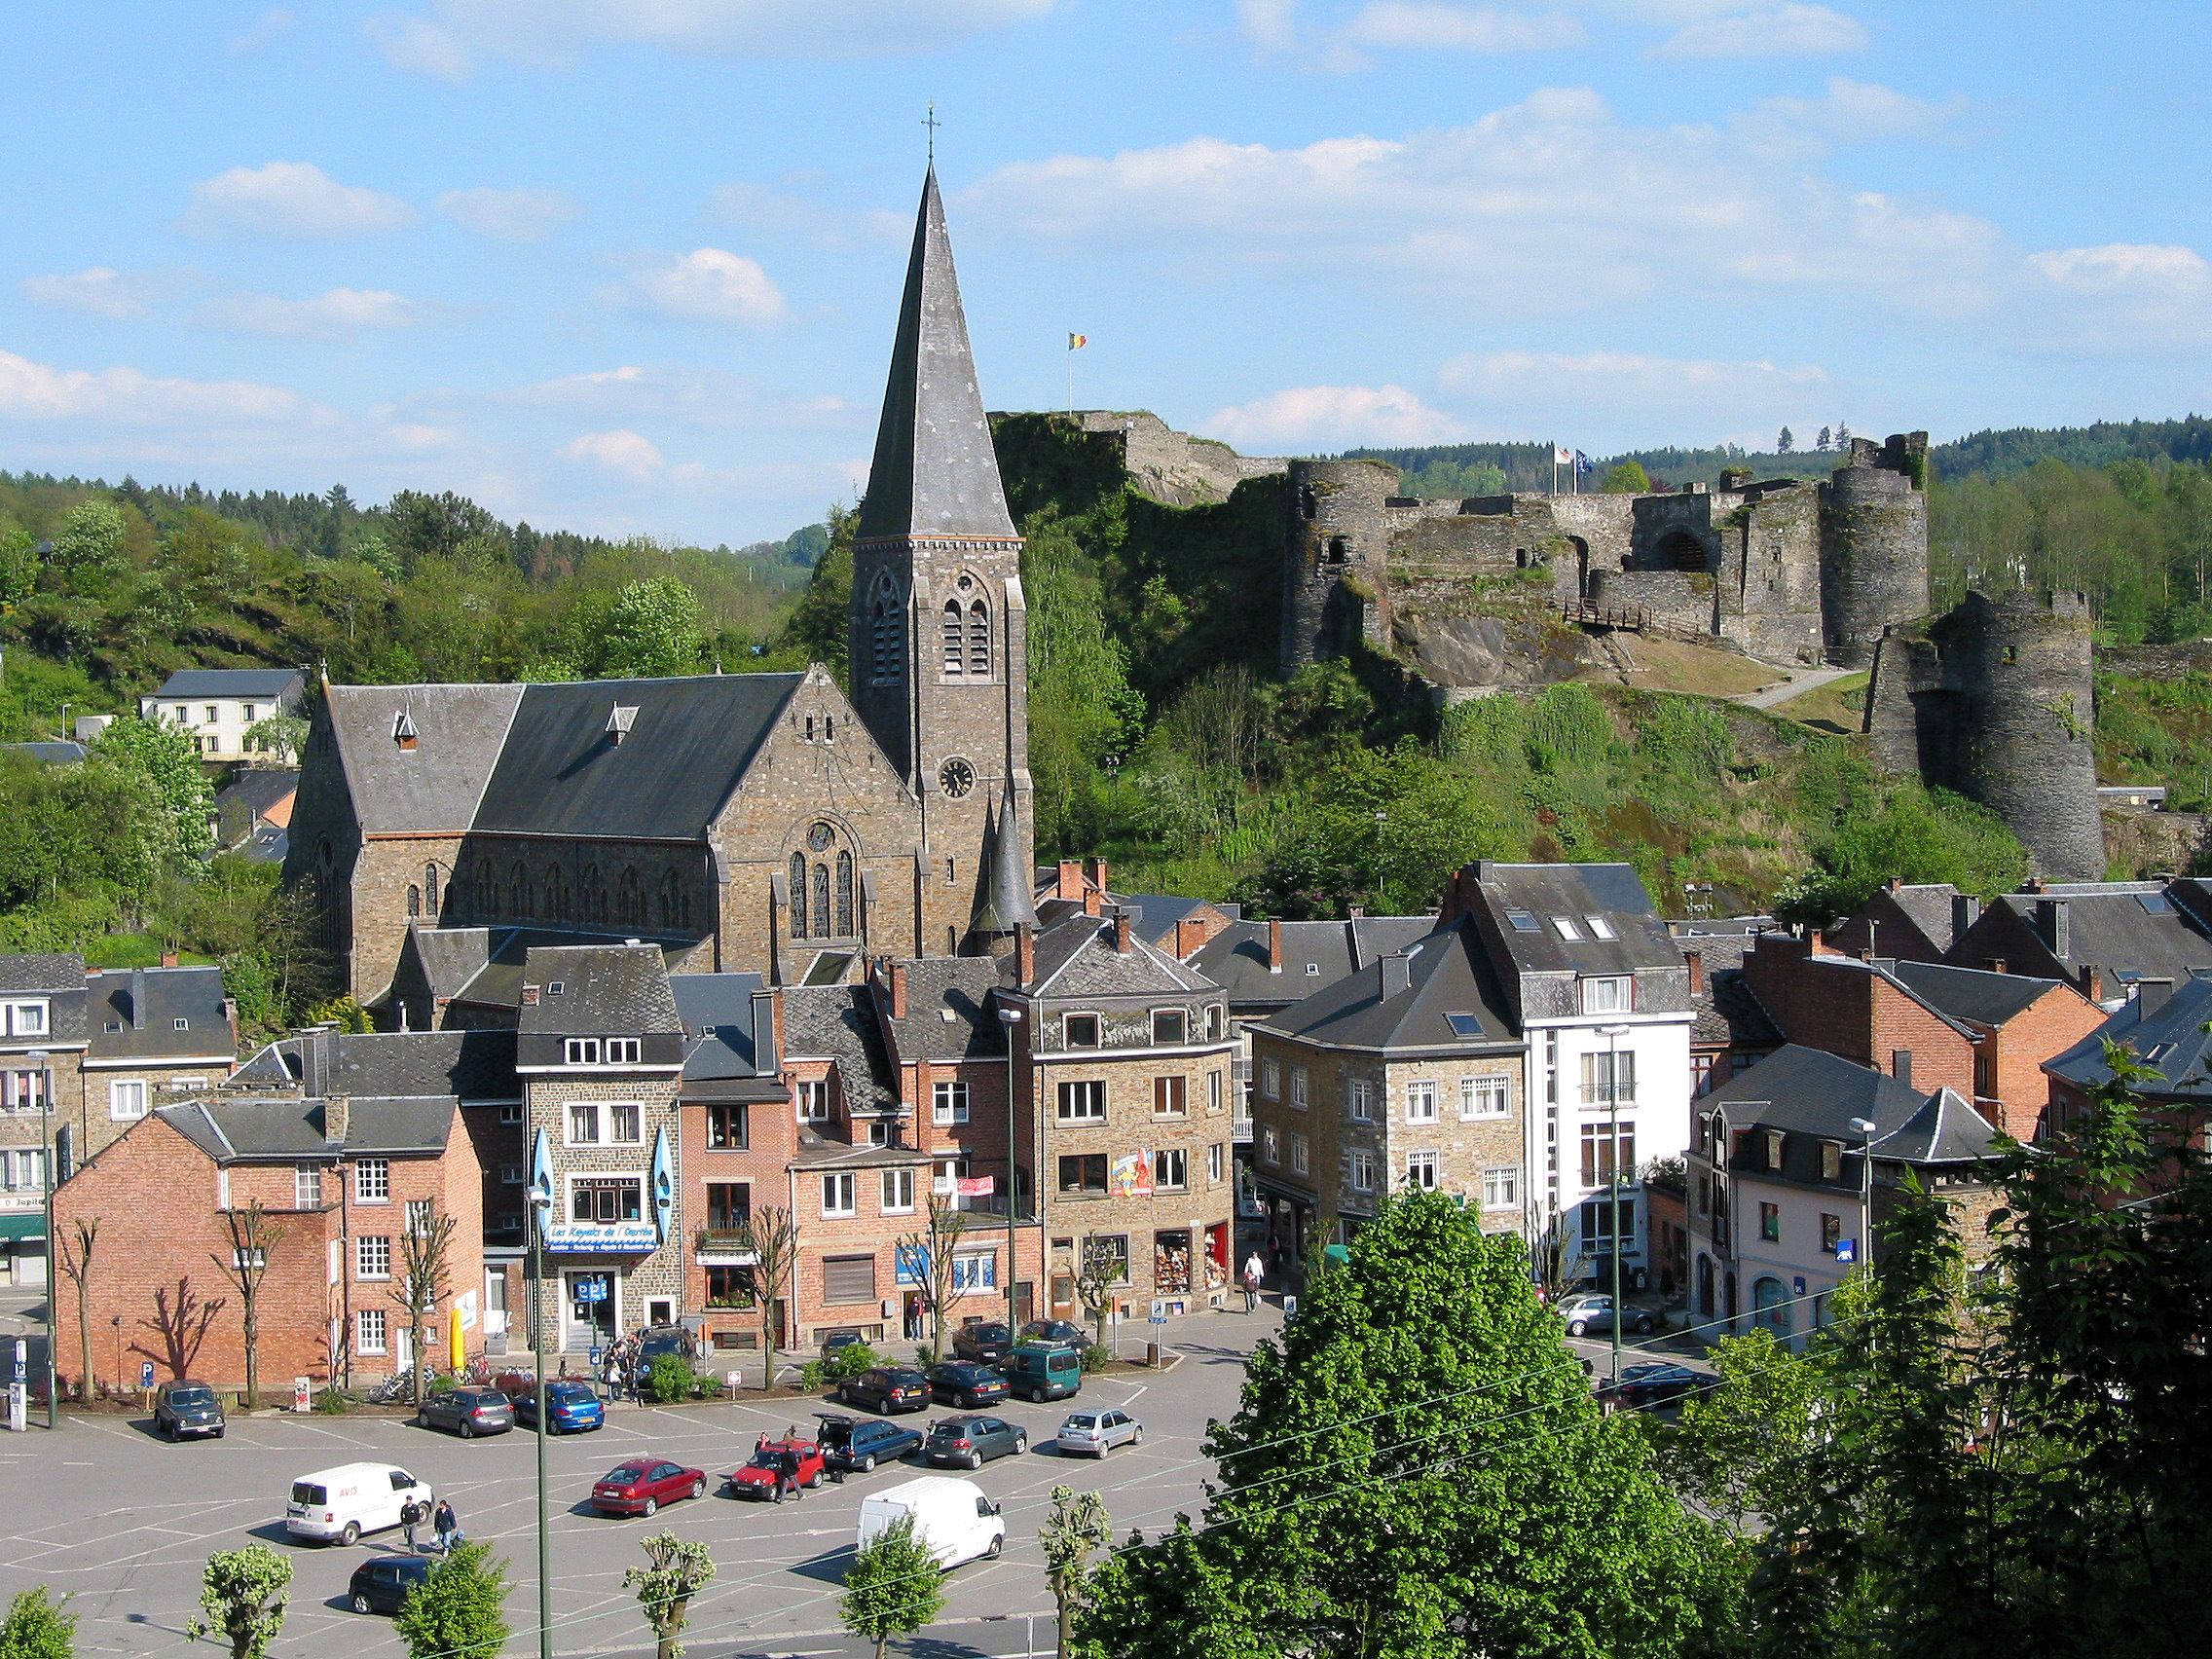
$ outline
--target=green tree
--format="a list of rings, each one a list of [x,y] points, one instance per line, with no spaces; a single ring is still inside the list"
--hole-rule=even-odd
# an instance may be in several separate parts
[[[1631,460],[1619,462],[1608,470],[1601,484],[1601,492],[1606,494],[1649,494],[1654,486],[1641,461]]]
[[[432,1568],[427,1578],[403,1603],[394,1623],[413,1659],[496,1659],[511,1632],[504,1615],[504,1603],[511,1590],[506,1560],[493,1557],[488,1541],[468,1541],[458,1546]]]
[[[293,1570],[290,1561],[257,1542],[234,1551],[219,1551],[210,1557],[203,1571],[201,1604],[203,1615],[186,1627],[189,1641],[218,1640],[228,1644],[232,1659],[261,1659],[282,1626]]]
[[[624,1586],[633,1588],[658,1642],[657,1659],[680,1659],[684,1650],[678,1640],[685,1626],[689,1603],[716,1575],[717,1569],[706,1543],[680,1537],[665,1530],[641,1541],[650,1564],[648,1567],[630,1567],[624,1574]]]
[[[853,546],[857,515],[851,508],[832,506],[829,514],[829,542],[797,603],[786,622],[770,659],[778,666],[803,666],[810,662],[823,662],[841,687],[849,687],[849,613],[854,576]]]
[[[95,756],[122,776],[142,783],[162,812],[164,829],[160,850],[168,868],[198,874],[200,857],[213,842],[207,823],[213,795],[192,735],[178,725],[125,715],[110,722],[94,745]]]
[[[39,565],[35,541],[28,532],[17,526],[0,527],[0,609],[12,609],[29,596],[36,586]]]
[[[853,1634],[875,1642],[875,1659],[884,1659],[891,1637],[911,1635],[934,1620],[943,1605],[940,1567],[931,1550],[917,1535],[911,1515],[901,1518],[856,1554],[844,1579],[846,1593],[839,1603],[840,1619]]]
[[[1058,1635],[1057,1659],[1072,1659],[1075,1621],[1083,1606],[1090,1578],[1090,1557],[1111,1543],[1110,1518],[1103,1498],[1095,1491],[1080,1493],[1061,1484],[1051,1489],[1051,1512],[1039,1529],[1039,1539],[1046,1561],[1048,1580],[1055,1599]]]
[[[257,721],[246,729],[241,738],[248,754],[267,754],[281,764],[295,764],[304,751],[310,730],[310,722],[295,715],[277,714]]]
[[[1660,1442],[1661,1467],[1672,1483],[1705,1514],[1719,1519],[1746,1541],[1763,1534],[1770,1516],[1807,1504],[1813,1496],[1806,1484],[1807,1461],[1821,1431],[1815,1410],[1827,1349],[1824,1342],[1802,1356],[1769,1330],[1758,1328],[1744,1336],[1723,1338],[1712,1352],[1717,1382],[1711,1391],[1692,1395],[1681,1406],[1676,1429]],[[1840,1306],[1857,1307],[1839,1292]]]
[[[94,599],[106,597],[129,568],[124,549],[127,523],[124,510],[108,499],[94,498],[82,501],[66,514],[49,551],[49,568],[71,591]]]
[[[671,575],[626,585],[617,590],[608,608],[596,668],[599,676],[610,678],[665,678],[696,673],[705,645],[699,599],[687,585]]]
[[[1726,1556],[1708,1526],[1691,1518],[1655,1476],[1646,1440],[1633,1416],[1602,1417],[1555,1316],[1535,1300],[1518,1238],[1486,1235],[1448,1194],[1419,1192],[1387,1200],[1351,1242],[1348,1263],[1313,1279],[1296,1319],[1252,1356],[1239,1413],[1206,1442],[1220,1471],[1199,1530],[1185,1522],[1153,1544],[1127,1547],[1101,1567],[1076,1630],[1082,1651],[1107,1659],[1296,1653],[1392,1659],[1484,1652],[1562,1659],[1674,1659],[1722,1620],[1730,1600]]]
[[[16,1593],[0,1625],[0,1659],[73,1659],[77,1615],[66,1611],[68,1597],[55,1603],[44,1586],[40,1586]]]

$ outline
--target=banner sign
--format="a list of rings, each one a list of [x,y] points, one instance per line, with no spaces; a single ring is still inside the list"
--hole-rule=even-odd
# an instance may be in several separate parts
[[[994,1195],[996,1191],[996,1176],[991,1176],[967,1178],[957,1178],[954,1183],[955,1192],[958,1197],[981,1197]]]
[[[1130,1154],[1113,1156],[1108,1184],[1109,1193],[1116,1198],[1154,1197],[1151,1160],[1148,1152],[1140,1150]]]
[[[648,1253],[659,1247],[658,1228],[653,1221],[639,1220],[608,1224],[597,1224],[570,1222],[549,1224],[545,1230],[544,1249],[555,1254]]]
[[[895,1272],[895,1283],[903,1286],[921,1286],[928,1282],[928,1257],[926,1249],[918,1246],[897,1246]]]

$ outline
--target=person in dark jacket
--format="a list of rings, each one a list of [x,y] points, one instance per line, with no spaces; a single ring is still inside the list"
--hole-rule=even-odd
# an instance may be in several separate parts
[[[412,1497],[403,1502],[401,1517],[405,1546],[410,1554],[419,1554],[417,1534],[418,1528],[428,1518],[425,1512],[426,1506]]]
[[[777,1467],[777,1502],[781,1503],[787,1491],[794,1502],[800,1500],[801,1491],[798,1478],[799,1468],[799,1458],[795,1452],[786,1451],[780,1455]]]
[[[463,1535],[459,1526],[457,1515],[449,1499],[440,1499],[435,1511],[434,1520],[437,1546],[441,1555],[450,1555],[454,1547],[462,1541]]]

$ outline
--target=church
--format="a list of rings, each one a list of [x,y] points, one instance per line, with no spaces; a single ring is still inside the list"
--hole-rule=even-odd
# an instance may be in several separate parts
[[[324,685],[304,757],[283,882],[306,899],[337,982],[388,1025],[512,1024],[522,961],[530,946],[635,940],[660,945],[671,972],[757,972],[770,985],[835,984],[859,978],[868,958],[1004,953],[1032,911],[1033,828],[1027,756],[1027,642],[1019,555],[976,375],[935,168],[925,179],[866,500],[859,516],[850,619],[850,697],[819,663],[799,673],[529,684]]]

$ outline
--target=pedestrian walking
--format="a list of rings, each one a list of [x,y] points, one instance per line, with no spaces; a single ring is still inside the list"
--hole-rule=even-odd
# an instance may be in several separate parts
[[[795,1453],[787,1450],[779,1456],[777,1474],[777,1493],[775,1502],[782,1503],[787,1490],[793,1501],[801,1501],[801,1491],[798,1480],[799,1461]]]
[[[756,1444],[755,1453],[756,1456],[770,1446],[770,1438],[766,1431],[761,1430]]]
[[[417,1530],[426,1518],[425,1510],[426,1506],[415,1499],[410,1498],[403,1503],[401,1518],[405,1546],[410,1554],[419,1554]]]
[[[442,1556],[449,1556],[454,1548],[464,1539],[450,1499],[440,1499],[435,1511],[434,1522],[437,1548]]]
[[[1255,1248],[1244,1264],[1242,1278],[1246,1299],[1246,1313],[1256,1312],[1260,1299],[1260,1293],[1264,1278],[1264,1269],[1260,1255]]]

